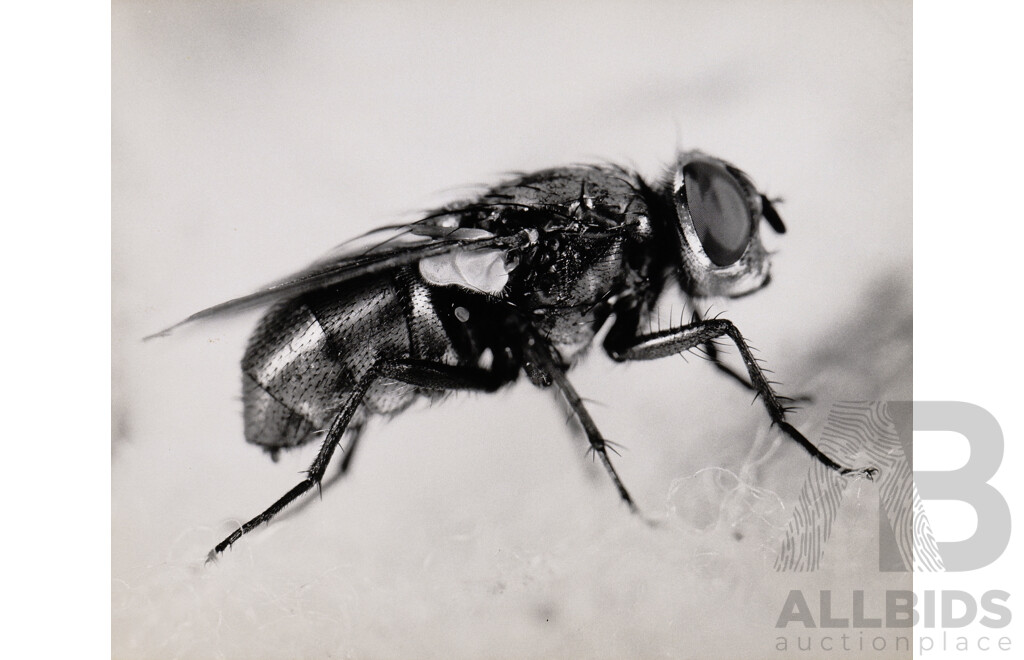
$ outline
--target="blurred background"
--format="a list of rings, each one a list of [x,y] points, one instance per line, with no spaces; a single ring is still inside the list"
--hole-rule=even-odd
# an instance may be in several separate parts
[[[878,573],[877,491],[871,484],[851,484],[821,571],[774,574],[771,565],[811,459],[769,429],[764,409],[698,357],[617,366],[597,351],[571,377],[606,436],[627,447],[615,463],[644,512],[666,524],[653,530],[628,514],[604,475],[584,459],[584,446],[552,394],[523,383],[493,396],[462,396],[370,425],[350,476],[236,545],[219,563],[203,566],[209,548],[296,483],[317,451],[310,445],[273,462],[242,438],[239,360],[259,312],[184,330],[145,344],[141,338],[211,304],[241,295],[303,266],[339,242],[379,225],[414,220],[418,211],[459,197],[512,171],[607,159],[658,177],[678,149],[699,148],[743,167],[780,206],[790,233],[774,239],[773,284],[759,294],[718,308],[757,346],[786,393],[815,396],[792,420],[808,437],[817,438],[833,401],[911,398],[911,4],[907,2],[522,2],[500,8],[466,3],[156,2],[119,0],[113,4],[113,648],[115,657],[325,658],[761,657],[775,652],[777,616],[790,589],[868,589],[868,606],[888,588],[910,588],[910,575]],[[679,300],[665,302],[665,324],[683,309]]]

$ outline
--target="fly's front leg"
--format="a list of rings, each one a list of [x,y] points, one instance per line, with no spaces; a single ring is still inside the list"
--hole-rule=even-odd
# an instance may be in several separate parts
[[[722,361],[718,348],[714,340],[703,343],[702,347],[706,355],[718,370],[725,374],[737,382],[746,389],[761,394],[760,390],[750,381],[727,364]],[[792,402],[809,402],[813,400],[811,396],[807,395],[800,395],[795,397],[781,397],[777,396],[776,398]],[[693,318],[694,322],[701,322],[705,321],[704,317],[697,311],[694,311]]]
[[[750,391],[757,391],[753,384],[730,366],[722,362],[717,346],[713,339],[702,344],[704,352],[717,369],[731,378]],[[702,322],[706,319],[695,309],[693,313],[693,322]]]
[[[213,560],[242,536],[262,524],[267,523],[286,506],[314,487],[320,485],[330,460],[354,414],[372,384],[380,378],[388,378],[425,389],[444,390],[470,390],[495,391],[507,380],[497,373],[473,367],[454,366],[426,361],[409,359],[378,363],[361,379],[330,427],[318,453],[302,481],[260,514],[247,522],[217,545],[208,555],[207,561]],[[353,447],[349,448],[342,466],[342,472],[347,471]]]
[[[739,331],[731,321],[720,319],[698,321],[686,326],[650,334],[629,337],[613,329],[606,339],[604,346],[609,356],[618,361],[656,359],[680,353],[724,336],[730,338],[735,344],[747,369],[752,387],[763,402],[772,421],[816,459],[826,466],[844,475],[855,474],[872,478],[877,472],[876,468],[854,469],[845,467],[837,463],[820,450],[786,420],[786,409],[779,396],[775,393]]]
[[[559,389],[581,424],[593,451],[598,456],[616,487],[621,498],[633,513],[639,513],[637,506],[615,470],[608,455],[607,449],[609,442],[603,437],[589,413],[586,409],[581,398],[567,378],[563,369],[554,359],[550,349],[540,337],[535,336],[525,349],[525,354],[532,364],[531,368],[544,375],[546,381],[552,383]]]

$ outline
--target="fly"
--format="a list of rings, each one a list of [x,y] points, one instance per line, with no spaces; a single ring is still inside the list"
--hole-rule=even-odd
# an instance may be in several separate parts
[[[303,445],[323,434],[319,452],[301,482],[218,544],[209,555],[213,558],[321,482],[330,461],[348,434],[339,472],[348,472],[368,418],[398,414],[419,398],[437,399],[464,390],[493,392],[525,375],[535,386],[560,391],[580,423],[591,446],[629,510],[638,508],[610,461],[610,448],[567,375],[605,325],[611,325],[601,347],[615,361],[652,360],[701,348],[717,367],[757,395],[773,424],[823,464],[841,474],[874,477],[874,468],[845,468],[817,448],[787,420],[787,398],[777,395],[738,329],[730,320],[694,315],[690,323],[655,332],[644,332],[666,287],[674,281],[689,299],[741,297],[765,287],[770,279],[770,261],[759,234],[762,221],[780,235],[786,229],[773,204],[741,170],[718,158],[695,151],[681,153],[661,181],[650,183],[634,172],[616,166],[574,166],[549,169],[508,179],[475,198],[438,209],[414,223],[381,228],[341,247],[306,269],[254,293],[205,309],[163,332],[202,318],[272,304],[253,333],[242,361],[245,438],[276,456],[281,450]],[[741,374],[720,361],[715,340],[730,340],[737,348],[747,374]]]

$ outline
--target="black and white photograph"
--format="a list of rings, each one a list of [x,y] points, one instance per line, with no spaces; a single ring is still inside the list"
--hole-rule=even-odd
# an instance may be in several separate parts
[[[911,624],[892,624],[893,594],[911,593],[913,568],[937,555],[910,528],[915,506],[904,403],[913,400],[912,6],[908,0],[847,1],[421,3],[114,0],[111,18],[111,183],[112,249],[111,642],[113,658],[523,658],[673,658],[912,657]]]

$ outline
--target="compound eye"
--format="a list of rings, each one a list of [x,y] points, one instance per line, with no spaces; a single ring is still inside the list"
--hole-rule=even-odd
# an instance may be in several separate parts
[[[734,178],[723,166],[708,162],[694,162],[684,166],[684,191],[687,207],[699,239],[708,257],[718,266],[727,266],[736,262],[743,254],[751,238],[752,226],[750,211],[744,192]]]

